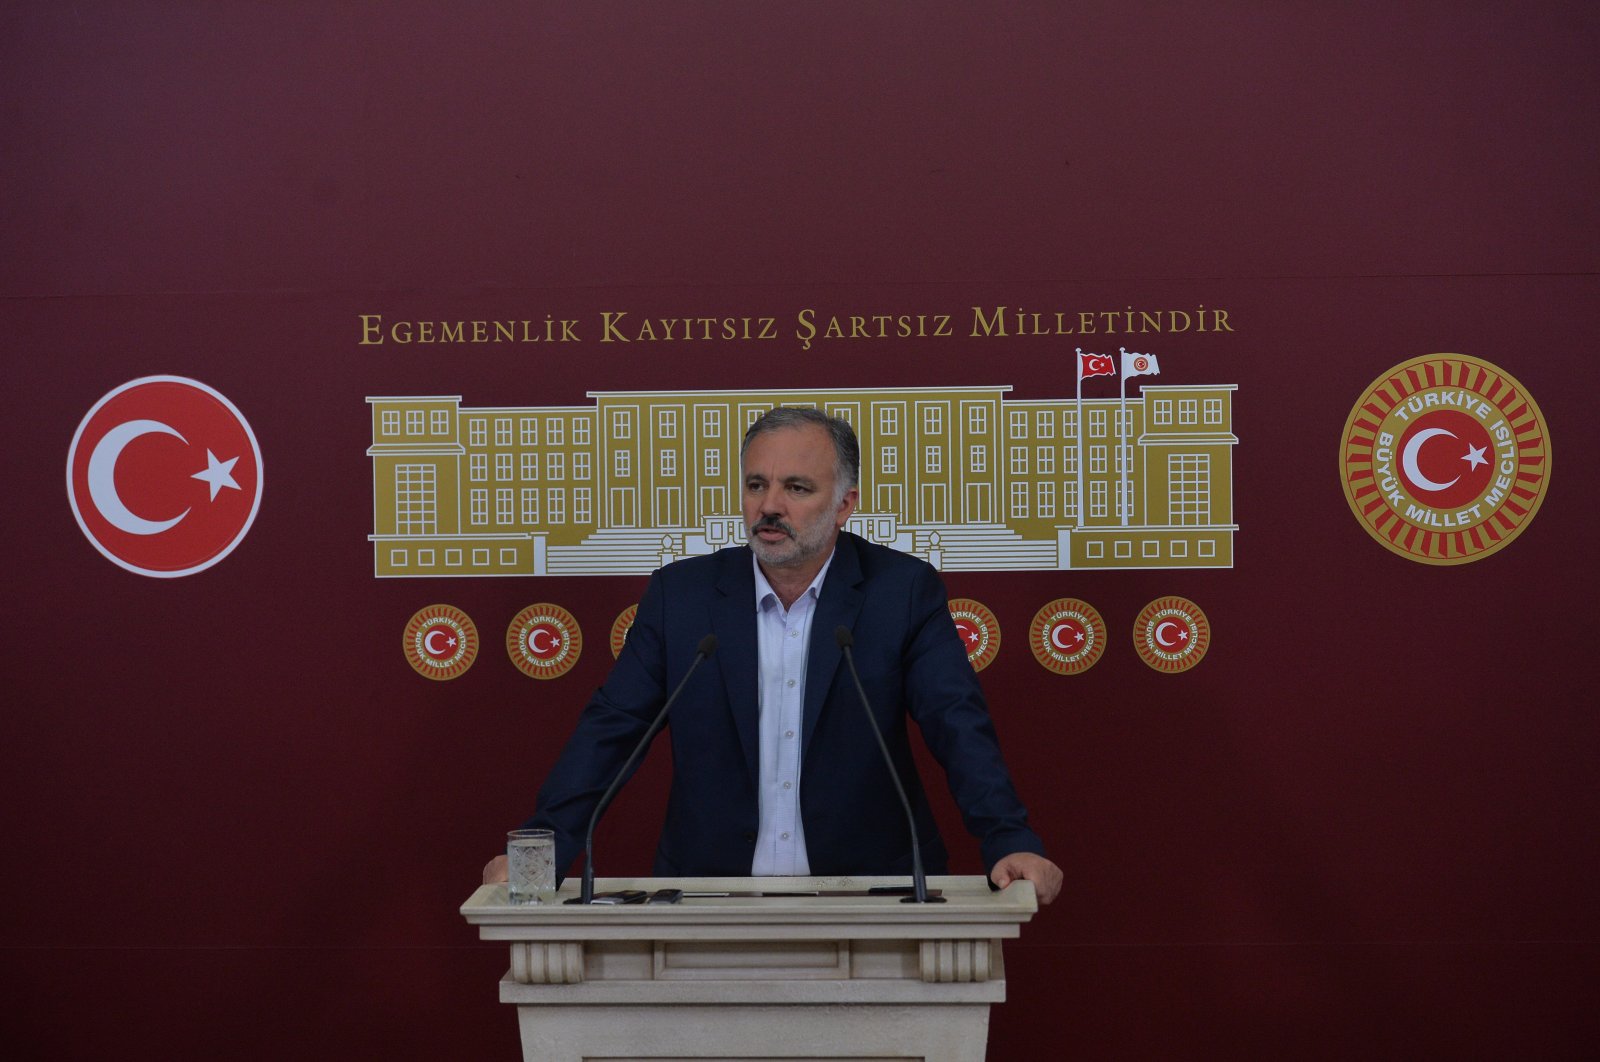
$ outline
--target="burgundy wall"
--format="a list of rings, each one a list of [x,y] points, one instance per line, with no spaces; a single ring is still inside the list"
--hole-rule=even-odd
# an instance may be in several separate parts
[[[1070,340],[878,341],[516,349],[358,345],[357,314],[428,318],[684,314],[954,313],[1001,304],[1041,310],[1225,307],[1233,333],[1141,338],[1171,383],[1235,383],[1237,566],[1224,572],[950,573],[951,593],[979,598],[998,614],[1007,643],[984,677],[1018,782],[1068,879],[1063,897],[1007,949],[1012,999],[993,1018],[994,1057],[1035,1057],[1043,1041],[1082,1057],[1584,1056],[1597,1045],[1600,725],[1586,688],[1593,669],[1596,271],[1597,20],[1589,4],[1356,4],[872,5],[430,4],[23,4],[0,16],[6,470],[7,705],[0,715],[5,1041],[29,1057],[513,1056],[516,1028],[493,988],[506,962],[455,914],[505,827],[520,821],[584,695],[606,672],[605,633],[643,578],[375,581],[368,394],[462,394],[465,404],[581,404],[588,389],[1012,383],[1019,398],[1071,394]],[[1433,568],[1391,556],[1351,516],[1334,469],[1343,421],[1367,384],[1395,362],[1440,350],[1474,354],[1515,374],[1543,408],[1556,460],[1545,507],[1511,547],[1472,565]],[[195,376],[233,399],[257,431],[267,472],[260,518],[234,555],[178,581],[140,578],[104,561],[76,528],[62,485],[68,443],[93,402],[120,383],[156,372]],[[1025,627],[1041,603],[1067,594],[1091,601],[1110,624],[1110,650],[1083,676],[1049,675],[1026,652]],[[498,647],[505,623],[534,600],[566,605],[589,642],[573,673],[547,684],[523,678]],[[1194,599],[1215,628],[1210,655],[1191,673],[1159,676],[1127,644],[1134,614],[1163,593]],[[397,648],[408,616],[438,600],[471,614],[487,644],[474,669],[450,684],[418,679]],[[659,751],[607,820],[603,872],[646,871],[666,775]],[[977,870],[975,850],[944,807],[960,871]]]

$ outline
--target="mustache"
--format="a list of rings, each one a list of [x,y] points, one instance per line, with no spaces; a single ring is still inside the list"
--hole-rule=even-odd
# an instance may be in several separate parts
[[[749,532],[752,536],[764,528],[770,528],[780,530],[790,538],[794,538],[796,533],[793,527],[779,518],[773,513],[763,517],[750,527]]]

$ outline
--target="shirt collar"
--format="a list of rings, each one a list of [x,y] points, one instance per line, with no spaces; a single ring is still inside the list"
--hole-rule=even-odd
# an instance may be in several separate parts
[[[768,599],[781,607],[781,603],[766,577],[753,550],[751,554],[755,581],[755,601],[758,612],[763,609]],[[829,554],[823,565],[801,596],[810,595],[814,598],[819,598],[822,586],[836,551],[836,547]]]

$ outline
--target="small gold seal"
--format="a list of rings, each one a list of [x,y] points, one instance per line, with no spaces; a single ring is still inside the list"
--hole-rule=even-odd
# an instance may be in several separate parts
[[[1408,559],[1433,565],[1456,565],[1479,560],[1507,546],[1532,520],[1546,495],[1552,463],[1548,428],[1536,403],[1519,381],[1489,362],[1459,354],[1440,353],[1405,361],[1382,374],[1355,403],[1341,437],[1339,472],[1346,499],[1365,530],[1386,549]]]
[[[1077,598],[1059,598],[1040,608],[1030,624],[1030,646],[1037,661],[1047,669],[1058,674],[1075,675],[1087,670],[1097,662],[1105,651],[1106,627],[1101,616],[1094,607]]]
[[[1211,628],[1205,614],[1192,602],[1180,597],[1163,597],[1149,603],[1138,615],[1133,625],[1133,639],[1140,658],[1151,668],[1164,673],[1178,673],[1194,667],[1203,659],[1211,641]]]
[[[969,662],[975,671],[981,671],[993,662],[998,653],[1001,642],[1001,629],[995,614],[983,604],[971,598],[955,598],[948,602],[949,610],[966,652]]]
[[[615,619],[610,631],[610,645],[614,659],[619,657],[629,632],[636,618],[638,605],[627,606]]]
[[[524,608],[512,620],[507,629],[506,638],[507,651],[514,665],[526,675],[541,680],[553,679],[566,673],[577,663],[582,647],[581,630],[574,616],[562,607],[546,603],[539,603]]]
[[[418,673],[429,679],[441,681],[454,679],[471,667],[479,651],[479,636],[473,621],[462,611],[452,606],[437,603],[417,611],[406,624],[403,640],[405,658]]]

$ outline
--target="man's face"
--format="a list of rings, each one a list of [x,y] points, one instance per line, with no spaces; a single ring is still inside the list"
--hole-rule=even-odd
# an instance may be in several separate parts
[[[751,547],[765,568],[802,568],[827,556],[839,531],[855,509],[859,492],[853,487],[835,504],[837,482],[834,445],[827,431],[818,425],[772,430],[754,438],[744,456],[742,503],[743,517]]]

